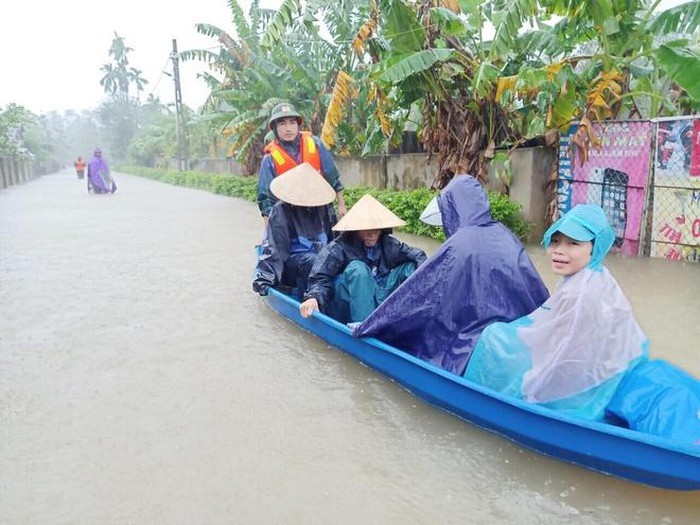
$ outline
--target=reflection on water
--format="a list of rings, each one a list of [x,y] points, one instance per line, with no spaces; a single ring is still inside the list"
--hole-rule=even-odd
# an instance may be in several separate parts
[[[697,524],[699,495],[656,490],[593,473],[531,452],[426,405],[400,387],[281,318],[251,292],[252,247],[260,236],[260,219],[253,204],[117,174],[121,191],[110,197],[88,196],[71,171],[0,192],[0,491],[0,522],[9,524],[116,523],[278,523]],[[650,336],[653,352],[700,373],[693,347],[698,339],[698,266],[611,257],[607,263],[630,298],[640,322]],[[533,258],[550,286],[555,284],[540,251],[533,249]],[[431,253],[437,244],[411,238]],[[97,220],[100,228],[85,227]]]

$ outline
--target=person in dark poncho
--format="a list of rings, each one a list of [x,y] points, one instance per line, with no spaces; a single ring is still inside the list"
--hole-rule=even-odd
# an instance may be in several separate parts
[[[317,309],[342,323],[359,322],[363,320],[412,273],[427,259],[423,250],[405,244],[391,234],[391,229],[405,225],[404,221],[367,193],[352,208],[333,229],[342,232],[340,236],[323,249],[316,260],[309,276],[307,289],[300,307],[302,317],[310,317]]]
[[[437,198],[441,220],[447,239],[443,245],[363,322],[352,329],[355,337],[371,336],[453,373],[463,375],[471,353],[483,329],[493,322],[513,320],[529,313],[545,301],[549,294],[520,241],[502,224],[492,219],[487,195],[477,180],[467,174],[454,177]]]
[[[319,251],[333,239],[332,227],[335,223],[335,214],[330,204],[336,196],[335,192],[322,176],[306,162],[273,179],[270,189],[279,201],[273,206],[260,250],[260,254],[253,281],[253,290],[263,296],[267,294],[269,287],[283,285],[296,288],[299,298],[304,293],[309,272]]]

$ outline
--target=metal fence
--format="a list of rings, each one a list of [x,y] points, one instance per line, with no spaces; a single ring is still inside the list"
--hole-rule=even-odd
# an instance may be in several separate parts
[[[594,124],[594,132],[600,141],[599,145],[590,149],[590,158],[583,163],[579,162],[578,151],[571,159],[568,142],[579,127],[574,125],[569,133],[561,138],[558,191],[558,212],[563,214],[577,204],[593,204],[602,207],[615,232],[615,250],[635,256],[640,250],[640,240],[643,234],[643,220],[651,154],[653,124],[649,121],[615,121]]]
[[[639,254],[700,263],[700,117],[685,117],[650,121],[617,121],[594,124],[595,132],[601,143],[590,150],[590,158],[582,164],[570,156],[569,146],[571,138],[578,128],[577,124],[565,135],[561,137],[557,193],[559,214],[564,213],[576,204],[587,203],[601,206],[616,234],[614,250],[631,255]]]
[[[670,119],[659,119],[656,123],[655,143],[651,187],[648,197],[647,234],[644,253],[648,255],[691,262],[700,262],[700,118],[693,117]]]

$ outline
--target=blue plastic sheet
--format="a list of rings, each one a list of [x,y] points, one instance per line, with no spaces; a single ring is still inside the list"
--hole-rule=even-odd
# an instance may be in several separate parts
[[[607,409],[608,414],[620,419],[630,428],[643,432],[669,438],[682,443],[700,446],[700,381],[682,370],[663,360],[654,360],[639,365],[625,375]]]
[[[548,292],[519,240],[503,225],[492,219],[486,194],[480,184],[471,176],[456,176],[440,194],[438,201],[447,241],[363,322],[352,331],[356,337],[372,336],[451,372],[462,374],[478,338],[484,328],[495,321],[509,321],[530,313],[548,298]]]

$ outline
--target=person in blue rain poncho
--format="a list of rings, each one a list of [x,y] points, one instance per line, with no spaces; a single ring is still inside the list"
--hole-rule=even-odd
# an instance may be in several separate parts
[[[436,199],[441,219],[432,222],[443,226],[447,239],[439,249],[362,323],[354,327],[353,335],[357,337],[371,336],[458,375],[462,374],[482,330],[492,322],[513,320],[534,310],[548,298],[549,294],[520,241],[502,224],[492,219],[487,195],[479,182],[470,175],[458,175],[443,189]]]
[[[499,392],[591,420],[603,419],[606,408],[625,373],[639,363],[648,360],[648,339],[636,321],[630,304],[615,279],[603,265],[603,259],[614,243],[615,235],[600,207],[592,205],[577,205],[545,231],[543,240],[554,272],[563,278],[550,298],[532,313],[515,321],[494,323],[485,329],[475,348],[464,377]]]
[[[310,317],[317,309],[342,323],[361,322],[427,259],[423,250],[405,244],[391,234],[392,228],[402,226],[406,223],[370,195],[366,193],[332,229],[342,233],[320,252],[309,275],[307,289],[300,307],[302,317]]]
[[[276,177],[270,185],[270,190],[279,200],[273,207],[267,224],[253,281],[253,290],[263,296],[267,294],[269,288],[283,285],[296,288],[299,298],[304,293],[309,272],[318,254],[333,238],[332,228],[335,223],[335,215],[330,203],[335,199],[335,192],[322,176],[307,163],[303,163]]]

